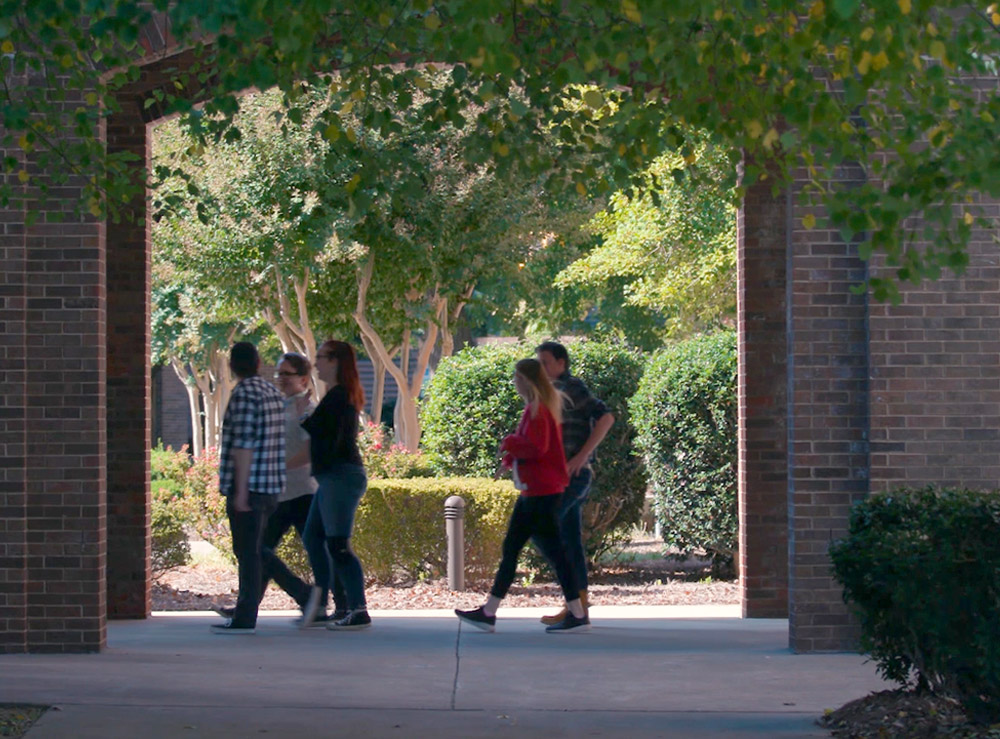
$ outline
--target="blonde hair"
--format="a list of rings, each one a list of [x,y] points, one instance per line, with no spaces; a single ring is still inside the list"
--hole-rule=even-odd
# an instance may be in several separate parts
[[[533,413],[539,404],[545,405],[551,413],[558,425],[562,423],[562,412],[563,396],[561,392],[555,388],[538,360],[531,358],[527,358],[518,361],[515,366],[515,372],[527,380],[528,404],[533,407]]]

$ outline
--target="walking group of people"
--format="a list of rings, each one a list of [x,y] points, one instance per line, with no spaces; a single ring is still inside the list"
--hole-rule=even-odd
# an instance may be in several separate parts
[[[258,610],[269,580],[273,579],[300,605],[302,628],[318,625],[333,630],[355,630],[369,627],[362,566],[349,544],[356,511],[368,483],[357,442],[359,414],[364,410],[364,394],[351,345],[330,339],[316,353],[316,372],[328,389],[318,405],[312,404],[310,387],[312,367],[308,359],[297,353],[284,353],[276,371],[277,388],[259,376],[260,360],[256,347],[244,341],[233,345],[230,355],[230,368],[239,379],[232,393],[224,416],[220,454],[220,492],[224,496],[239,573],[239,591],[235,607],[215,609],[228,621],[211,627],[213,632],[227,634],[254,634]],[[315,586],[306,583],[289,571],[274,550],[292,525],[300,535],[315,577]],[[328,615],[329,593],[333,593],[334,613]]]
[[[317,406],[311,401],[311,362],[298,353],[284,353],[275,371],[276,387],[259,376],[260,358],[254,344],[240,342],[231,347],[230,367],[238,379],[224,416],[220,454],[220,491],[224,498],[240,575],[236,606],[215,609],[227,622],[210,627],[217,634],[255,634],[259,605],[272,579],[300,605],[300,627],[320,626],[332,630],[356,630],[369,628],[362,564],[349,545],[356,511],[368,484],[357,440],[364,395],[351,345],[330,339],[316,353],[316,373],[328,390]],[[501,443],[502,466],[510,469],[520,494],[509,523],[500,564],[487,601],[477,609],[454,611],[461,621],[486,631],[494,631],[497,608],[514,581],[518,556],[530,538],[553,566],[567,604],[560,613],[543,617],[547,632],[564,633],[589,630],[586,557],[582,537],[582,508],[591,487],[591,456],[614,422],[614,417],[580,380],[569,373],[569,357],[564,345],[547,341],[536,348],[536,357],[516,363],[513,384],[526,405],[516,430]],[[288,569],[274,551],[288,530],[294,526],[301,538],[314,574],[314,586],[303,581]],[[335,610],[328,613],[331,593]]]

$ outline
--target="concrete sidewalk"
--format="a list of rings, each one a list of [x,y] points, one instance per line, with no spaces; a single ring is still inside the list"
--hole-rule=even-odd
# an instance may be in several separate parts
[[[373,612],[374,628],[359,632],[300,631],[292,624],[293,612],[264,612],[254,636],[211,635],[208,626],[221,620],[209,612],[157,614],[149,620],[109,623],[107,650],[93,655],[0,655],[0,701],[54,705],[27,734],[28,739],[130,739],[250,737],[553,737],[828,737],[813,721],[825,711],[885,686],[859,654],[795,655],[788,650],[786,620],[739,620],[736,607],[720,607],[597,607],[592,610],[593,630],[587,634],[545,635],[536,609],[500,609],[496,634],[471,630],[446,611]]]

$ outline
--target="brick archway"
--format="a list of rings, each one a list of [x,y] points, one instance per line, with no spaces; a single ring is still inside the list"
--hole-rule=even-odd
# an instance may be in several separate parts
[[[978,234],[970,249],[973,260],[967,276],[907,290],[902,307],[875,306],[849,289],[866,274],[854,247],[831,232],[800,227],[803,211],[794,198],[797,185],[775,196],[767,184],[750,188],[739,216],[740,537],[745,617],[789,617],[791,647],[801,652],[851,648],[856,635],[828,571],[827,543],[844,532],[851,503],[874,489],[902,483],[944,483],[996,488],[999,474],[1000,444],[1000,276],[988,234]],[[0,460],[0,651],[93,651],[104,647],[107,618],[144,618],[149,614],[150,278],[148,228],[84,219],[28,226],[23,212],[5,212],[0,223],[0,324]],[[173,47],[162,25],[153,23],[142,36],[149,60],[136,83],[120,92],[121,111],[106,122],[107,147],[148,157],[148,126],[158,113],[144,103],[168,70],[191,62]],[[982,82],[982,95],[997,93],[996,78]],[[145,199],[131,202],[134,215],[145,216]]]

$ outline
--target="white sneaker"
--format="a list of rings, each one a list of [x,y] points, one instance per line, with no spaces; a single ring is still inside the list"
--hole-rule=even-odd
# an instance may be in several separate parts
[[[304,629],[310,627],[315,620],[318,612],[323,591],[320,587],[314,586],[311,591],[307,602],[303,609],[303,613],[299,623],[299,628]]]

